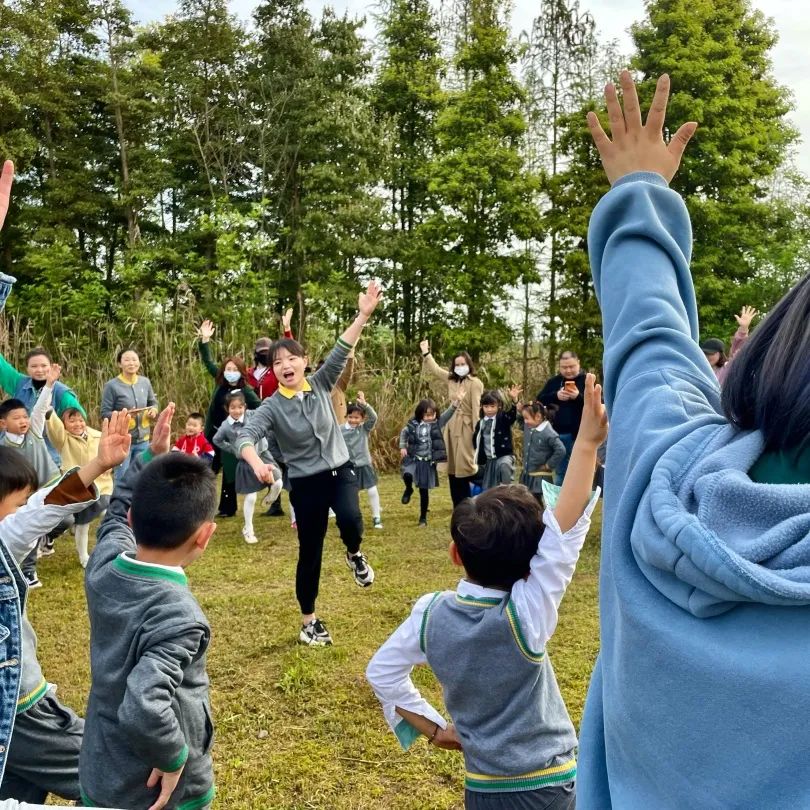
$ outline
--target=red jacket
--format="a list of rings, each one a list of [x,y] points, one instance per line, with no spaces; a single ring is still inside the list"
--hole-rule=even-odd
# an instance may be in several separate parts
[[[193,437],[185,435],[181,436],[176,442],[173,448],[174,451],[178,451],[204,458],[207,456],[207,460],[212,459],[215,451],[213,447],[202,433]]]

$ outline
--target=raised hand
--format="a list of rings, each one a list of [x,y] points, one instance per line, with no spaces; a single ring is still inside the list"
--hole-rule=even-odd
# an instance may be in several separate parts
[[[160,413],[154,426],[152,432],[150,447],[153,457],[170,451],[171,443],[171,424],[176,408],[175,403],[170,402],[164,410]]]
[[[0,176],[0,229],[2,229],[9,206],[14,173],[14,163],[10,160],[6,160],[2,168],[2,173]]]
[[[460,387],[453,404],[458,407],[462,404],[467,395],[467,389],[464,387]]]
[[[56,381],[60,379],[61,373],[61,367],[57,364],[53,363],[55,364],[51,364],[46,374],[46,384],[48,387],[52,387]]]
[[[516,403],[518,402],[523,390],[521,386],[513,385],[508,389],[508,393],[512,401]]]
[[[583,411],[577,440],[582,442],[594,448],[598,448],[607,437],[608,429],[608,420],[606,408],[602,402],[602,390],[601,385],[595,384],[595,374],[587,373],[585,381],[585,391]]]
[[[599,152],[604,169],[611,184],[628,174],[639,171],[653,172],[662,175],[669,183],[676,173],[686,146],[697,128],[697,122],[689,122],[682,125],[667,144],[662,136],[670,87],[669,75],[664,74],[659,77],[654,98],[647,116],[646,123],[642,124],[640,106],[634,82],[629,71],[623,70],[620,78],[624,107],[619,102],[615,85],[611,83],[606,85],[605,92],[612,139],[607,137],[595,112],[589,112],[587,118],[594,142]]]
[[[356,403],[362,406],[366,406],[367,404],[363,391],[358,391],[356,397]]]
[[[215,326],[211,320],[205,319],[201,324],[198,330],[198,334],[202,343],[206,343],[209,342],[215,331]]]
[[[131,437],[129,430],[129,413],[125,410],[113,412],[109,418],[103,421],[96,459],[105,471],[118,466],[126,459],[130,451]]]
[[[293,313],[293,308],[288,308],[282,316],[281,320],[284,333],[291,332],[291,324]]]
[[[430,352],[430,344],[428,340],[422,340],[419,345],[421,350],[422,354],[426,354]]]
[[[755,308],[748,306],[743,306],[739,315],[734,316],[740,328],[747,333],[753,320],[759,313]]]
[[[368,285],[365,292],[359,295],[358,306],[360,313],[368,319],[377,307],[382,298],[382,287],[376,281],[372,280]]]

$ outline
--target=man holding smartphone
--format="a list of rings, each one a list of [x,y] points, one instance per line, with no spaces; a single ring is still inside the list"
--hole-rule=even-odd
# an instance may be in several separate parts
[[[563,481],[575,439],[578,433],[582,416],[584,397],[585,374],[581,369],[578,356],[573,350],[565,350],[559,356],[559,374],[551,378],[537,396],[538,401],[554,410],[553,425],[566,449],[566,455],[554,472],[554,483],[559,486]]]

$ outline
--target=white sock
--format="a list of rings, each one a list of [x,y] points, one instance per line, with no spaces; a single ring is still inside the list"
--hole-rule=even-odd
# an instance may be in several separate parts
[[[244,525],[247,533],[251,535],[255,535],[253,521],[258,493],[256,492],[245,495],[243,505]]]
[[[291,502],[289,504],[291,524],[296,522],[296,515],[295,510]]]
[[[89,559],[88,548],[89,534],[90,524],[85,524],[81,525],[75,524],[75,544],[80,563],[84,567]]]
[[[377,486],[368,489],[367,493],[372,513],[374,519],[381,519],[381,505],[379,491]]]

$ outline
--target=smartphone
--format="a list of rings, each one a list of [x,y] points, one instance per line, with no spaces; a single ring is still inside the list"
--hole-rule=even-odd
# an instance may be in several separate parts
[[[575,381],[566,381],[564,384],[564,388],[567,392],[572,393],[577,393],[577,387]]]

